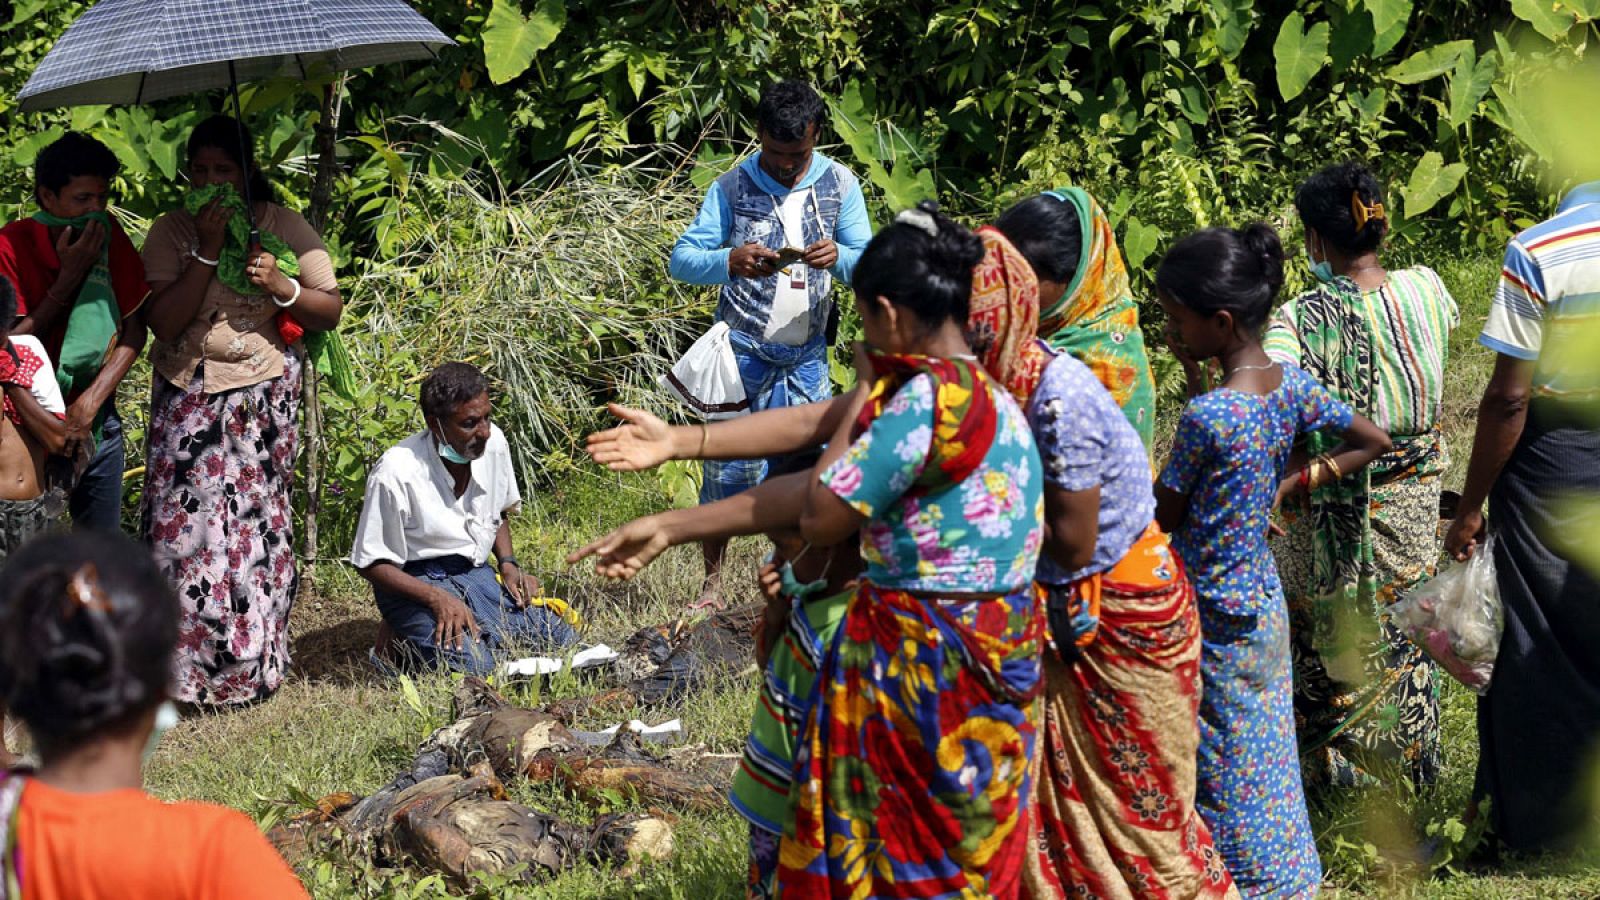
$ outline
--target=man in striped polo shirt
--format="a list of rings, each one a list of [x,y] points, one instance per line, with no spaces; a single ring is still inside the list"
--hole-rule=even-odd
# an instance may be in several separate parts
[[[1446,537],[1446,549],[1459,560],[1475,551],[1485,521],[1481,509],[1487,497],[1495,537],[1494,564],[1505,615],[1504,632],[1489,693],[1478,705],[1480,756],[1474,797],[1491,799],[1494,832],[1509,848],[1532,851],[1568,849],[1598,823],[1594,792],[1584,789],[1600,761],[1600,574],[1576,564],[1574,549],[1592,545],[1600,518],[1587,510],[1600,501],[1600,321],[1600,181],[1581,186],[1565,196],[1554,217],[1520,233],[1508,245],[1500,284],[1480,341],[1500,355],[1480,405],[1475,442],[1458,515]]]

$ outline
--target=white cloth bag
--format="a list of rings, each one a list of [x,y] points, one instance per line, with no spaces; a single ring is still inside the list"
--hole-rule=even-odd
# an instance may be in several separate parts
[[[724,322],[719,321],[697,340],[662,379],[662,384],[682,402],[707,420],[729,419],[748,411],[749,405],[731,342],[730,327]]]

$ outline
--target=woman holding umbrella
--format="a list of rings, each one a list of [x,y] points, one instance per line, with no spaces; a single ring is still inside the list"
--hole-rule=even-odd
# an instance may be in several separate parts
[[[142,254],[152,291],[147,320],[158,342],[152,353],[154,375],[142,530],[164,571],[176,586],[183,612],[176,666],[177,700],[202,706],[233,706],[265,699],[278,689],[289,666],[287,622],[298,582],[292,545],[291,493],[297,446],[303,356],[297,339],[307,330],[333,330],[343,309],[330,257],[320,237],[300,215],[272,201],[270,188],[254,164],[249,136],[234,119],[219,114],[197,125],[186,147],[191,188],[182,208],[158,218],[149,232]],[[260,244],[254,246],[244,196],[252,196]]]

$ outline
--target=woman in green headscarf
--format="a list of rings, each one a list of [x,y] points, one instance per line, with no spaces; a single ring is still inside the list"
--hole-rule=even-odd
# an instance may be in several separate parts
[[[995,225],[1018,250],[1038,277],[1038,335],[1058,351],[1068,352],[1089,367],[1117,402],[1147,448],[1155,433],[1155,376],[1150,374],[1150,358],[1144,351],[1144,331],[1139,330],[1139,307],[1128,284],[1128,273],[1105,210],[1081,187],[1063,187],[1030,197],[1005,211]]]
[[[995,224],[1028,261],[1039,282],[1041,311],[1039,333],[1055,350],[1067,352],[1086,364],[1110,391],[1148,449],[1153,439],[1155,395],[1153,378],[1126,269],[1110,223],[1102,208],[1088,193],[1077,187],[1044,192],[1012,206]]]
[[[291,495],[297,445],[305,334],[334,330],[343,308],[331,260],[319,236],[300,215],[272,201],[270,189],[251,159],[249,138],[232,118],[217,115],[196,126],[187,146],[191,190],[183,207],[156,220],[141,252],[152,291],[147,320],[158,342],[152,353],[154,376],[141,528],[162,568],[178,589],[183,615],[176,670],[176,700],[213,707],[251,703],[275,693],[288,669],[288,619],[297,584],[292,534]],[[260,247],[252,247],[243,198],[248,170]]]

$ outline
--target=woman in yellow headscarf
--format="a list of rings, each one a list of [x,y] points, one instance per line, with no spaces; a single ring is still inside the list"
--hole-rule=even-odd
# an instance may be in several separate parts
[[[1038,194],[1009,208],[995,225],[1028,262],[1039,282],[1039,333],[1054,350],[1071,354],[1089,367],[1110,392],[1148,449],[1153,439],[1155,395],[1154,381],[1125,265],[1105,210],[1085,191],[1078,188],[1063,188]]]

